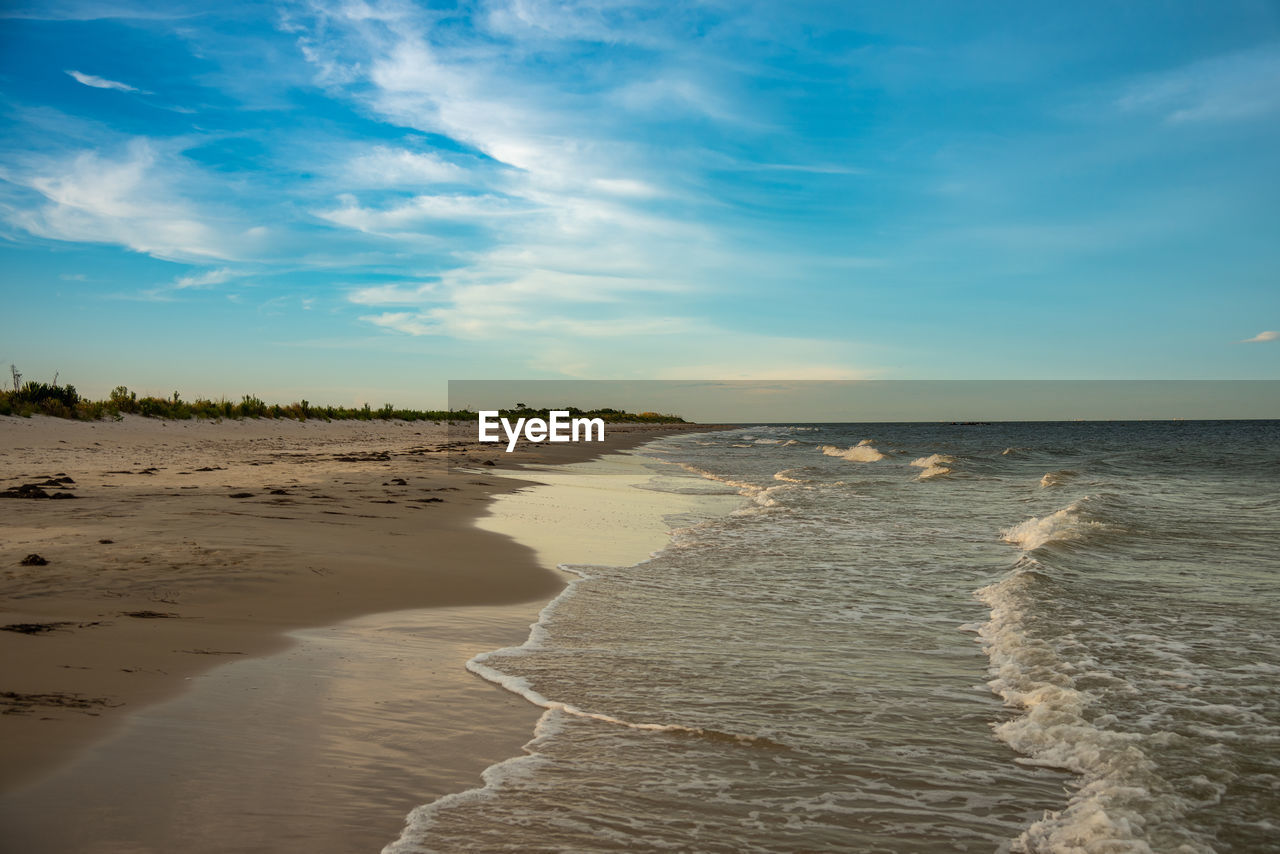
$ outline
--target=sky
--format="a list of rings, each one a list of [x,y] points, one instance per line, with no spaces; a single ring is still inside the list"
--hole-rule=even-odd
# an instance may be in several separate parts
[[[702,423],[782,423],[1060,421],[1280,419],[1280,381],[1274,380],[804,380],[621,380],[449,380],[449,410],[505,410],[523,403],[534,409],[603,408],[626,400],[634,411],[677,413],[686,420]]]
[[[988,380],[1003,379],[1280,379],[1280,6],[1273,2],[1174,3],[592,2],[131,2],[127,0],[2,0],[0,23],[0,357],[32,379],[67,381],[98,397],[120,383],[149,394],[440,407],[450,379]]]

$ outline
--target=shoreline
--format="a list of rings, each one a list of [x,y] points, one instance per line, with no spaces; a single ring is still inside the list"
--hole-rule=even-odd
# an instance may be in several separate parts
[[[562,589],[540,610],[519,641],[483,651],[466,662],[467,671],[535,712],[536,723],[528,728],[518,750],[513,750],[485,768],[485,777],[467,788],[424,803],[407,816],[403,833],[385,849],[385,854],[416,851],[437,810],[490,788],[489,770],[528,757],[528,745],[537,739],[537,729],[553,709],[576,714],[552,698],[544,697],[522,680],[488,666],[492,654],[515,653],[541,645],[547,617],[572,596],[579,584],[590,584],[592,576],[570,567],[639,567],[670,544],[672,531],[667,519],[676,517],[705,519],[732,512],[743,505],[742,495],[733,494],[677,493],[640,488],[658,473],[652,464],[666,461],[625,453],[607,454],[588,462],[535,469],[512,476],[530,482],[531,488],[506,493],[494,499],[492,512],[478,520],[478,527],[510,537],[533,550],[542,567],[555,570],[565,583]]]
[[[516,697],[504,708],[501,690],[473,678],[461,665],[477,652],[519,642],[541,607],[561,590],[564,581],[535,559],[528,547],[475,525],[494,497],[529,486],[495,468],[481,475],[447,472],[442,454],[423,451],[445,442],[445,428],[420,424],[267,424],[45,423],[3,418],[0,431],[8,440],[0,464],[6,487],[25,477],[69,473],[81,501],[10,501],[21,517],[2,557],[11,567],[28,550],[45,554],[49,567],[6,569],[1,624],[59,622],[72,624],[33,634],[0,632],[7,660],[16,662],[0,691],[114,699],[94,709],[56,707],[0,716],[6,729],[0,815],[23,819],[34,828],[33,850],[40,850],[39,825],[52,828],[69,779],[89,794],[117,782],[125,753],[109,760],[113,744],[127,744],[140,719],[177,706],[237,668],[277,684],[309,651],[352,631],[375,639],[408,613],[429,615],[425,625],[448,626],[447,637],[418,638],[414,662],[434,671],[431,684],[471,710],[459,718],[474,731],[477,712],[501,718],[481,734],[503,758],[526,741],[538,712]],[[383,832],[361,827],[364,841],[393,840],[409,808],[472,783],[493,760],[474,744],[437,746],[447,753],[399,806],[380,805],[395,822]],[[563,446],[507,457],[502,461],[556,465],[592,459],[674,431],[645,425],[639,429],[614,429],[602,445]],[[105,562],[99,552],[129,543],[130,569]],[[479,645],[457,661],[440,660],[469,631]],[[159,775],[144,768],[129,786],[136,796]],[[120,616],[140,609],[176,615],[162,619]],[[294,722],[307,722],[309,709],[295,707]],[[253,491],[253,498],[229,498],[232,490]],[[452,666],[462,682],[440,674]],[[680,433],[708,427],[677,424]],[[271,486],[290,494],[269,498]],[[193,465],[213,455],[214,465]]]

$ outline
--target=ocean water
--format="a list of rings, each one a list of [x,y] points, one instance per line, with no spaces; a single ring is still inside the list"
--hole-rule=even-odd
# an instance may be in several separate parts
[[[731,852],[869,851],[1242,852],[1280,850],[1280,422],[1163,422],[955,425],[879,424],[758,427],[672,437],[647,445],[657,491],[739,493],[744,505],[730,516],[674,518],[672,544],[646,562],[630,567],[572,566],[579,579],[545,611],[525,646],[478,656],[470,668],[547,708],[525,753],[488,769],[482,786],[418,808],[391,852],[684,851]]]

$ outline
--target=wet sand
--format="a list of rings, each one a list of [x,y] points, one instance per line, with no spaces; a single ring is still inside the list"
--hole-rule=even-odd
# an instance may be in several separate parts
[[[514,753],[528,737],[539,710],[465,672],[461,664],[477,652],[522,641],[538,611],[564,584],[528,547],[474,525],[493,497],[526,485],[480,465],[501,452],[489,447],[468,449],[472,473],[446,470],[444,428],[424,423],[163,422],[139,419],[99,424],[0,418],[0,488],[72,480],[43,490],[71,492],[75,500],[10,498],[0,569],[0,689],[0,823],[6,827],[5,850],[375,851],[395,837],[409,808],[474,784],[482,768]],[[541,447],[525,461],[571,462],[640,443],[666,431],[611,428],[605,445]],[[40,567],[19,565],[32,552],[49,561]]]

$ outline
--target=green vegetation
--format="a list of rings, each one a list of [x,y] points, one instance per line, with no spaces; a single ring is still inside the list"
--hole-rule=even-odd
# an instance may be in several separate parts
[[[170,398],[139,397],[124,386],[115,387],[107,400],[93,401],[81,397],[72,385],[58,385],[29,381],[12,391],[0,390],[0,415],[29,416],[38,414],[80,420],[118,418],[126,414],[174,420],[266,418],[300,420],[391,420],[424,421],[477,420],[476,412],[461,411],[397,409],[390,403],[374,410],[367,404],[359,408],[314,405],[306,400],[285,405],[267,403],[252,395],[246,395],[238,402],[198,398],[193,401],[184,401],[176,390]],[[572,417],[598,417],[608,422],[684,423],[680,417],[649,412],[636,414],[614,409],[586,410],[565,406]],[[516,408],[501,411],[505,417],[549,417],[549,409],[536,410],[517,403]]]
[[[683,418],[674,415],[651,412],[634,413],[610,408],[585,410],[572,406],[556,407],[556,411],[567,411],[570,418],[584,417],[589,418],[600,418],[607,423],[686,423]],[[513,422],[518,418],[538,417],[549,420],[551,408],[532,409],[523,403],[517,403],[514,408],[499,410],[499,417],[505,417]],[[472,412],[463,417],[474,419],[476,415]]]

